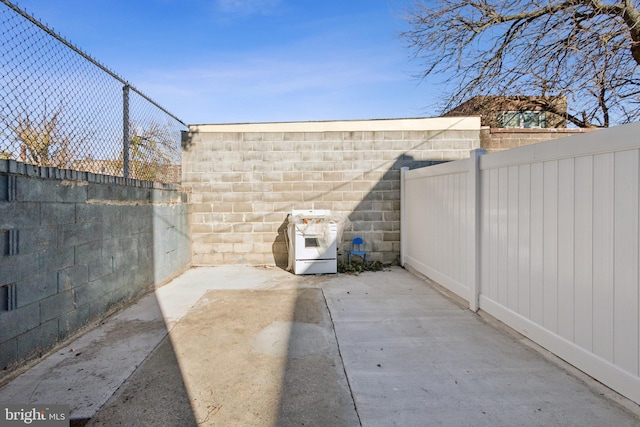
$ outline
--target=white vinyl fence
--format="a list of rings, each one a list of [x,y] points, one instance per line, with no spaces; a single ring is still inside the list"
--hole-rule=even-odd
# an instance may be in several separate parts
[[[627,125],[486,155],[480,150],[473,151],[470,159],[402,172],[401,263],[432,279],[468,301],[471,310],[482,309],[626,397],[640,404],[640,295],[639,276],[640,254],[639,212],[640,196],[640,122]]]

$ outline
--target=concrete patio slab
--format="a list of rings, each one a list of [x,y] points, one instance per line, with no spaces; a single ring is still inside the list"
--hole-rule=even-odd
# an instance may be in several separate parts
[[[135,370],[147,357],[167,334],[167,330],[154,295],[147,295],[132,306],[109,319],[101,325],[65,346],[53,352],[46,358],[0,389],[0,402],[8,404],[27,404],[31,403],[46,404],[69,404],[71,408],[71,417],[79,419],[89,419]]]
[[[463,426],[561,425],[566,426],[640,426],[639,407],[545,353],[527,340],[462,307],[426,281],[402,269],[356,275],[295,276],[278,268],[228,266],[192,269],[64,348],[55,352],[0,389],[0,403],[68,403],[77,425],[212,425]]]
[[[356,280],[328,284],[323,287],[332,316],[343,360],[362,426],[535,426],[558,425],[567,426],[638,425],[640,419],[601,395],[579,378],[546,359],[538,352],[484,321],[481,317],[454,303],[438,291],[407,272],[395,271],[363,275]]]

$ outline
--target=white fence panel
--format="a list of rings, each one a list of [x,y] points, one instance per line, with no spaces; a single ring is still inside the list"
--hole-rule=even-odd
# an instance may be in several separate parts
[[[477,302],[477,266],[475,262],[476,228],[476,185],[477,159],[482,150],[475,150],[469,159],[403,172],[402,195],[402,248],[401,261],[402,265],[407,264],[419,272],[431,278],[468,301],[472,309],[476,310]]]
[[[407,243],[402,259],[410,266],[467,299],[472,309],[481,308],[587,373],[640,404],[640,123],[615,128],[483,156],[476,163],[471,159],[408,172],[403,175],[407,191],[403,195],[403,238]]]

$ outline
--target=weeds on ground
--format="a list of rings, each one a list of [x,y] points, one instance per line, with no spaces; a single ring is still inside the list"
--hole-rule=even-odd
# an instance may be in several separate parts
[[[339,260],[337,267],[338,273],[357,274],[366,271],[381,271],[386,267],[383,263],[379,261],[361,262],[357,262],[353,261],[349,263],[343,260]]]

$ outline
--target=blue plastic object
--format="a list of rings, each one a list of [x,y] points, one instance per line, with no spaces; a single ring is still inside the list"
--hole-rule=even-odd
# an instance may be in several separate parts
[[[357,237],[352,240],[352,245],[351,250],[348,251],[348,262],[350,265],[351,261],[351,256],[354,255],[362,257],[363,260],[366,264],[366,253],[367,252],[362,249],[364,245],[363,239],[361,237]]]

